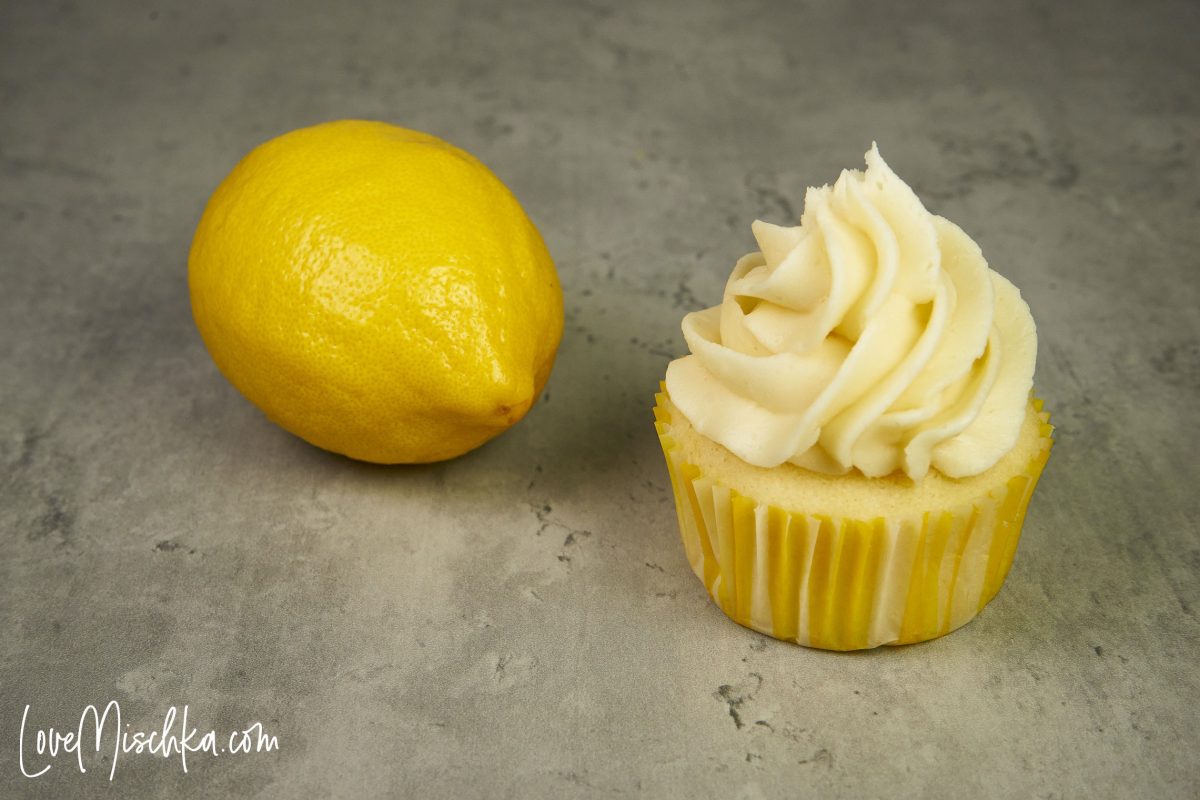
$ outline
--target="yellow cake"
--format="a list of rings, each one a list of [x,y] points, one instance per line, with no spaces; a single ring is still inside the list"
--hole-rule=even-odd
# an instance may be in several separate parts
[[[1014,556],[1024,513],[1053,442],[1047,416],[1031,395],[1037,329],[1018,290],[988,267],[975,243],[952,223],[930,214],[872,147],[865,172],[846,171],[833,186],[810,189],[800,225],[790,228],[754,223],[761,250],[738,261],[719,306],[685,316],[684,332],[692,354],[671,363],[655,411],[689,563],[719,607],[737,622],[775,637],[810,646],[842,650],[915,642],[940,636],[971,620],[999,590]]]

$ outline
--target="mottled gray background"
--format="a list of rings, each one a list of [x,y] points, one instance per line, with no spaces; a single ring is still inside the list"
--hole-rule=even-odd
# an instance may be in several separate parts
[[[317,3],[5,2],[0,14],[0,795],[38,797],[714,797],[1195,797],[1199,794],[1197,402],[1200,398],[1200,65],[1196,3],[723,3]],[[976,236],[993,265],[1021,287],[1040,325],[1039,386],[1060,433],[1006,588],[974,624],[936,643],[849,656],[810,651],[732,625],[709,603],[683,558],[649,406],[668,359],[681,352],[680,315],[715,301],[734,259],[752,247],[751,220],[794,221],[806,187],[855,166],[872,140],[929,205]],[[567,330],[547,395],[519,427],[475,453],[450,463],[416,468],[369,467],[315,450],[271,425],[216,373],[191,322],[184,273],[189,240],[207,196],[242,154],[263,139],[298,126],[339,117],[379,118],[439,134],[480,155],[520,196],[555,255],[566,292]],[[36,782],[20,777],[15,753],[24,704],[37,726],[73,727],[84,704],[114,699],[134,728],[155,728],[170,704],[190,704],[193,725],[222,730],[261,720],[280,740],[278,753],[179,762],[126,755],[109,788],[103,762],[83,776],[64,758]]]

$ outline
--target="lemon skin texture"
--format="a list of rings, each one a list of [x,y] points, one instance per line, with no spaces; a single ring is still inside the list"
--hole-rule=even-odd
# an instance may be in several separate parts
[[[189,255],[189,288],[194,319],[208,350],[223,375],[274,422],[316,446],[360,460],[382,463],[430,462],[451,458],[477,447],[520,420],[540,394],[550,374],[563,326],[562,293],[552,260],[540,236],[511,192],[476,157],[431,135],[378,122],[341,120],[292,131],[262,144],[247,155],[215,190],[202,216]]]

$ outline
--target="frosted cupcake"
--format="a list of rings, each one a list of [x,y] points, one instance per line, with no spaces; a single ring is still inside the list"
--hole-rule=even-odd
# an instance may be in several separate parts
[[[782,227],[759,221],[752,226],[760,250],[737,261],[719,306],[686,315],[681,326],[691,354],[670,363],[655,411],[688,560],[716,604],[739,624],[801,645],[844,650],[921,641],[943,635],[973,619],[998,591],[1013,560],[1025,511],[1052,444],[1048,417],[1031,395],[1036,352],[1036,326],[1016,287],[988,267],[977,245],[956,225],[927,211],[909,187],[892,172],[873,145],[863,171],[844,171],[834,185],[808,190],[800,226]]]

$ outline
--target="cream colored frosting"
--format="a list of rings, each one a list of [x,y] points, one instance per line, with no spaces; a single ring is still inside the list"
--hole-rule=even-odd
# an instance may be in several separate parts
[[[874,146],[866,155],[866,171],[845,170],[832,187],[809,188],[799,227],[782,227],[756,220],[752,228],[760,250],[737,261],[719,306],[688,314],[681,325],[691,354],[669,364],[665,382],[672,401],[698,431],[751,464],[769,468],[788,461],[818,472],[840,474],[856,468],[869,477],[901,471],[917,481],[933,468],[952,478],[977,474],[991,467],[1015,444],[1026,410],[1036,359],[1036,328],[1018,289],[989,268],[976,243],[951,222],[928,212],[909,187],[891,171]]]

